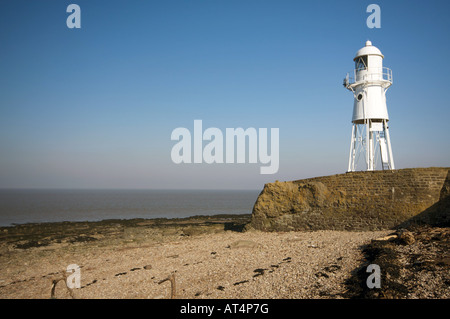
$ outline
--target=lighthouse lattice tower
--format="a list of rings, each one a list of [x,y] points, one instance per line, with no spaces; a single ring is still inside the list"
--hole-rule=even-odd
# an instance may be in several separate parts
[[[389,68],[383,67],[383,56],[380,50],[367,41],[365,47],[358,50],[354,59],[355,63],[355,68],[351,78],[348,73],[344,81],[344,87],[351,91],[354,96],[354,104],[352,122],[352,130],[348,169],[349,172],[357,170],[357,163],[361,161],[365,161],[365,168],[358,169],[372,171],[379,167],[384,170],[387,169],[395,169],[389,133],[388,124],[389,119],[386,102],[386,92],[392,84],[392,72]]]

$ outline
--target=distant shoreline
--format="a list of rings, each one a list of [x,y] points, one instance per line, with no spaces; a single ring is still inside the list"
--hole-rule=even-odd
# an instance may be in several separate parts
[[[68,225],[66,224],[89,223],[97,223],[101,224],[110,223],[120,223],[127,224],[139,221],[153,221],[157,224],[169,224],[184,223],[190,221],[196,223],[203,222],[201,221],[207,222],[211,220],[239,220],[243,219],[250,218],[252,214],[250,213],[246,213],[242,214],[224,214],[202,215],[195,215],[183,217],[166,217],[144,218],[109,218],[98,220],[89,220],[73,221],[69,220],[61,221],[28,222],[20,223],[11,223],[11,225],[0,225],[0,230],[14,227],[27,226],[33,226],[57,224],[61,224]]]
[[[222,214],[250,214],[260,191],[221,191],[173,190],[169,191],[161,190],[94,190],[18,190],[10,191],[0,190],[0,227],[7,227],[26,224],[32,224],[62,222],[100,222],[106,220],[137,219],[186,218],[198,215],[210,216]]]

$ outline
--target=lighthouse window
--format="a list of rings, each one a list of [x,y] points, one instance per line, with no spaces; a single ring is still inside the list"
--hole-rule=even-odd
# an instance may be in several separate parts
[[[363,94],[359,93],[357,97],[357,100],[360,101],[362,100],[363,96]]]
[[[368,61],[368,57],[366,56],[360,56],[355,62],[355,69],[357,70],[364,69],[368,66],[367,59]]]

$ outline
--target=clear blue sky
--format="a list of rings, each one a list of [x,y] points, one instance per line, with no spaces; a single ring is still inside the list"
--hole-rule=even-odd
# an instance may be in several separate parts
[[[264,183],[280,180],[290,180],[345,172],[347,168],[353,97],[341,84],[346,73],[352,70],[354,53],[369,39],[385,54],[384,65],[393,70],[394,84],[387,93],[391,137],[396,168],[438,166],[450,166],[449,92],[450,58],[450,1],[335,1],[241,0],[155,0],[101,1],[95,0],[47,1],[0,0],[0,188],[196,188],[261,189]],[[179,126],[193,130],[194,119],[202,119],[204,127],[231,128],[280,128],[280,168],[276,175],[259,175],[260,164],[173,164],[169,154],[175,142],[170,140],[171,131]],[[371,2],[381,6],[381,29],[368,29],[366,8]],[[81,29],[68,29],[66,7],[74,2],[81,7]]]

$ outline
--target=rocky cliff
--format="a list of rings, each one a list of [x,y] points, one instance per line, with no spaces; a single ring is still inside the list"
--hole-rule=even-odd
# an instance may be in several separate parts
[[[432,167],[430,168],[416,168],[387,171],[356,172],[285,182],[270,183],[265,185],[256,202],[253,209],[251,222],[247,225],[247,229],[256,229],[266,231],[312,230],[369,230],[388,229],[411,222],[424,222],[441,225],[450,223],[450,181],[450,168]]]

